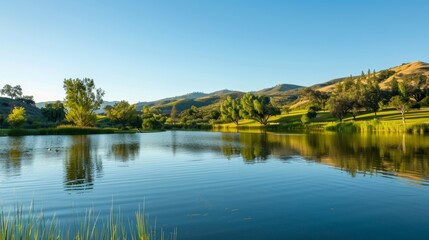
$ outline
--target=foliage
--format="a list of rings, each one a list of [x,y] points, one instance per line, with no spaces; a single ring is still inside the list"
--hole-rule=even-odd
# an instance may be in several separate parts
[[[232,99],[229,95],[226,100],[222,102],[220,109],[220,112],[222,119],[228,122],[233,122],[237,125],[239,125],[240,115],[240,111],[241,107],[239,99]]]
[[[364,97],[363,106],[368,110],[372,111],[376,116],[376,114],[379,109],[379,102],[382,100],[381,95],[381,91],[380,86],[379,86],[377,81],[370,81],[365,87],[364,93]]]
[[[310,120],[316,118],[317,114],[316,110],[310,108],[306,114],[305,114]]]
[[[161,113],[160,109],[150,108],[146,104],[143,109],[142,118],[142,128],[145,129],[162,129],[166,119]]]
[[[113,107],[107,107],[104,109],[106,114],[107,118],[116,123],[121,125],[122,128],[124,128],[128,125],[132,125],[133,121],[138,117],[136,108],[136,104],[130,104],[126,101],[121,101],[119,102],[114,104]]]
[[[49,121],[53,122],[58,123],[64,120],[65,118],[65,108],[62,102],[58,101],[57,101],[53,103],[47,103],[46,102],[45,107],[41,108],[41,111],[44,117]]]
[[[301,118],[301,122],[305,124],[310,122],[310,118],[309,118],[308,114],[303,114]]]
[[[329,98],[329,96],[326,92],[322,92],[317,90],[314,90],[310,88],[305,88],[301,91],[301,95],[305,98],[308,99],[311,103],[318,107],[319,111],[320,109],[324,110],[326,106],[326,104]]]
[[[268,120],[270,116],[273,116],[277,114],[280,114],[280,110],[272,105],[270,102],[270,98],[266,96],[256,96],[247,92],[240,100],[241,108],[240,115],[244,118],[248,119],[252,119],[258,122],[264,126],[268,124]]]
[[[399,86],[398,82],[396,78],[395,79],[394,77],[390,83],[390,87],[391,95],[394,96],[395,96],[399,94]]]
[[[290,106],[286,105],[284,105],[281,109],[281,113],[284,114],[288,114],[292,111],[291,110]]]
[[[336,95],[332,95],[328,102],[329,108],[329,110],[333,116],[337,118],[341,121],[343,120],[347,113],[352,107],[352,103],[349,97],[344,94],[340,94]]]
[[[399,88],[402,95],[405,95],[409,97],[414,99],[417,103],[418,102],[422,101],[426,96],[428,96],[429,79],[427,76],[420,74],[413,74],[404,78],[404,81],[399,84]]]
[[[203,111],[203,120],[209,123],[213,123],[220,119],[221,117],[221,112],[216,108],[214,109]]]
[[[170,114],[170,117],[171,121],[173,124],[174,125],[176,124],[177,116],[177,112],[176,105],[175,103],[172,107]]]
[[[394,74],[395,74],[395,72],[391,70],[382,70],[382,72],[381,70],[375,78],[375,80],[378,84],[379,83],[387,79]]]
[[[402,119],[402,123],[405,124],[405,114],[410,108],[410,102],[408,98],[404,96],[398,96],[391,97],[390,104],[392,106],[401,113]]]
[[[1,89],[0,93],[3,95],[9,96],[10,98],[14,99],[22,96],[22,89],[20,85],[12,86],[8,84],[7,84]]]
[[[12,111],[8,116],[7,119],[8,124],[14,128],[16,128],[21,126],[25,123],[26,119],[26,115],[25,117],[26,112],[24,107],[14,107]]]
[[[102,98],[104,95],[104,91],[101,89],[95,89],[95,85],[93,79],[86,78],[82,79],[64,79],[64,88],[66,92],[66,97],[64,101],[64,105],[67,110],[66,116],[66,120],[71,122],[80,127],[89,126],[94,126],[96,122],[96,116],[95,111],[99,108],[103,101]]]
[[[182,124],[191,125],[195,125],[198,123],[204,122],[203,121],[203,114],[201,110],[200,110],[195,106],[190,106],[192,107],[181,112],[180,116],[181,122]]]

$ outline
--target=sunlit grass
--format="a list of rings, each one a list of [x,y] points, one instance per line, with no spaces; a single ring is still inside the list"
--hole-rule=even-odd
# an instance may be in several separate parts
[[[74,224],[65,226],[61,224],[60,220],[54,216],[49,218],[45,217],[43,211],[39,213],[35,213],[32,206],[25,213],[22,206],[17,206],[11,211],[1,211],[0,222],[0,239],[74,239],[78,240],[101,239],[137,239],[141,240],[170,239],[177,239],[177,229],[166,235],[162,228],[159,232],[155,227],[151,229],[143,212],[140,207],[135,214],[134,219],[126,219],[129,221],[125,221],[120,211],[115,212],[112,207],[110,213],[107,217],[101,217],[91,209],[85,212],[81,217],[77,217]]]
[[[270,117],[269,125],[265,128],[269,130],[290,131],[294,130],[341,131],[366,132],[392,132],[425,133],[429,133],[429,108],[423,108],[419,110],[411,110],[405,114],[406,124],[402,124],[402,118],[400,113],[394,109],[386,109],[377,113],[377,116],[372,113],[364,112],[358,115],[354,120],[350,113],[340,122],[327,111],[319,111],[316,118],[311,120],[310,124],[301,124],[301,115],[306,114],[306,110],[301,110],[293,111],[289,113]],[[214,130],[227,131],[262,129],[265,127],[253,120],[239,120],[239,127],[232,123],[218,124],[214,126]]]

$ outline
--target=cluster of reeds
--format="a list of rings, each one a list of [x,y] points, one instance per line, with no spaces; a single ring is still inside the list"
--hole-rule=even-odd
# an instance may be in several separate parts
[[[151,229],[141,208],[135,213],[135,218],[125,221],[119,210],[117,213],[111,208],[110,214],[106,217],[100,217],[100,214],[94,213],[93,209],[89,209],[81,216],[72,220],[73,223],[65,225],[61,223],[59,219],[54,216],[46,218],[42,210],[38,213],[34,212],[32,205],[27,212],[24,212],[22,206],[18,206],[11,211],[1,211],[0,222],[0,239],[24,239],[28,240],[49,239],[47,240],[62,239],[86,240],[93,239],[109,239],[113,240],[120,239],[144,240],[167,239],[177,239],[177,228],[169,234],[165,234],[163,230],[157,231],[156,226]]]
[[[372,132],[399,133],[402,133],[427,134],[429,133],[429,124],[423,123],[415,123],[403,124],[399,122],[380,121],[376,120],[370,121],[349,122],[335,123],[327,123],[325,126],[325,130],[329,131],[344,132],[363,132],[367,133]]]

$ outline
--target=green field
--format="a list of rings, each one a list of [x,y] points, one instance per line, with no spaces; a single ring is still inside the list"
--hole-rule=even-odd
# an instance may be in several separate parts
[[[355,121],[350,113],[341,123],[328,112],[324,111],[318,112],[317,117],[306,124],[301,123],[301,116],[306,113],[306,110],[301,110],[293,111],[288,114],[284,114],[271,117],[269,121],[269,125],[265,129],[270,130],[286,130],[315,130],[319,131],[323,130],[336,131],[342,131],[373,132],[379,131],[390,132],[404,132],[425,133],[429,133],[429,108],[428,107],[417,110],[411,110],[405,114],[406,124],[403,126],[401,115],[396,109],[388,109],[378,112],[376,116],[372,113],[363,113],[357,116]],[[254,120],[240,120],[238,128],[234,123],[218,124],[214,126],[215,130],[227,131],[231,130],[258,129],[265,128]]]

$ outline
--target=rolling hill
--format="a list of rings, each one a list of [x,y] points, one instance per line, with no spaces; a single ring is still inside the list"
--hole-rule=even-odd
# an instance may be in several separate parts
[[[246,92],[224,89],[210,93],[194,92],[188,94],[147,102],[137,102],[137,110],[142,110],[143,106],[157,107],[165,114],[169,114],[173,106],[176,105],[176,108],[179,113],[184,110],[193,106],[208,110],[219,106],[221,102],[229,96],[233,98],[241,97]],[[388,89],[392,80],[396,78],[399,82],[408,77],[417,74],[422,74],[429,77],[429,64],[421,61],[416,61],[376,72],[375,75],[381,79],[382,79],[379,84],[382,89]],[[278,84],[278,85],[260,90],[251,92],[254,94],[270,96],[276,105],[281,106],[287,103],[295,102],[292,106],[298,107],[306,102],[298,99],[300,90],[304,87],[302,86],[291,84]],[[333,79],[328,81],[310,86],[312,89],[331,93],[337,84],[348,78],[346,76],[341,78]],[[102,113],[105,106],[114,104],[118,101],[105,101],[100,109],[96,113]],[[46,102],[41,103],[37,103],[37,107],[43,107]]]
[[[26,115],[28,119],[40,121],[43,117],[43,116],[40,109],[38,108],[34,105],[28,104],[21,101],[15,100],[10,98],[0,97],[0,115],[1,115],[5,118],[9,115],[14,107],[24,107],[26,111]]]
[[[402,65],[383,70],[374,73],[376,76],[381,77],[379,76],[388,72],[390,76],[382,80],[379,84],[381,89],[385,90],[389,88],[390,83],[393,79],[397,79],[398,82],[400,82],[404,79],[412,75],[421,74],[429,77],[429,64],[421,61],[415,61],[417,62],[406,63],[402,64]],[[321,84],[313,85],[312,88],[321,91],[328,92],[332,92],[337,84],[348,78],[346,77],[343,78],[335,79]]]

